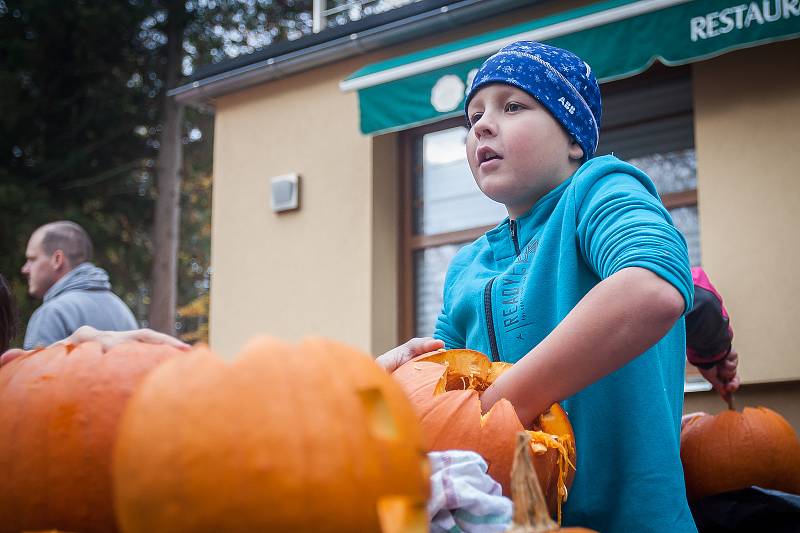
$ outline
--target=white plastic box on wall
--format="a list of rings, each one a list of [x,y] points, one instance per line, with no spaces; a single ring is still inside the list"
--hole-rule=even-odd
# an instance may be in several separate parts
[[[277,213],[287,211],[299,209],[299,185],[300,179],[298,173],[292,173],[271,178],[271,207],[273,211]]]

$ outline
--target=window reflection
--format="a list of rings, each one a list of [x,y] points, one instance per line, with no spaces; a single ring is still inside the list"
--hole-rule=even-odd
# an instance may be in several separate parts
[[[630,159],[629,162],[646,173],[652,179],[661,195],[695,189],[697,185],[696,172],[696,160],[694,148],[690,148],[666,153],[656,153]]]
[[[693,206],[677,208],[669,210],[675,225],[684,236],[687,242],[691,266],[699,266],[701,257],[700,242],[700,237],[698,219],[698,210],[696,205]]]
[[[504,206],[489,199],[483,195],[473,179],[466,159],[465,144],[467,130],[463,127],[457,127],[427,134],[422,137],[422,172],[418,173],[415,185],[414,206],[414,230],[416,235],[430,235],[495,224],[499,223],[507,214]]]
[[[660,195],[675,193],[694,190],[697,186],[696,167],[696,153],[694,147],[682,150],[664,153],[657,153],[631,159],[629,162],[642,170],[653,180]],[[687,242],[691,266],[701,265],[700,237],[697,205],[672,208],[668,209],[675,225],[684,236]]]
[[[423,249],[415,252],[414,263],[416,284],[415,291],[415,316],[414,335],[420,337],[433,335],[437,319],[442,307],[444,281],[447,269],[452,259],[464,243],[459,244],[451,244]]]

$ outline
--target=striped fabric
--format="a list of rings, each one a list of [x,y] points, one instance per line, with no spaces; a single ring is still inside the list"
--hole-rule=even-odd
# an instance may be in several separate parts
[[[431,522],[431,533],[491,533],[504,531],[511,525],[512,509],[511,501],[502,495],[501,486],[487,474],[487,465],[481,456],[474,452],[455,450],[440,452],[432,452],[428,454],[431,465],[431,497],[428,504],[428,512]]]

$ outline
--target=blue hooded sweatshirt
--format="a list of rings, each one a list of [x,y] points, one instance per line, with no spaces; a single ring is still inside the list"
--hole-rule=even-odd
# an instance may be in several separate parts
[[[473,243],[461,249],[451,263],[445,280],[443,308],[434,336],[444,341],[447,348],[469,348],[491,355],[492,359],[515,363],[543,340],[596,284],[625,267],[641,267],[652,271],[676,287],[684,297],[687,310],[692,308],[693,288],[686,244],[659,199],[654,184],[642,171],[610,155],[588,160],[570,178],[540,199],[527,214],[514,221],[507,219]],[[674,533],[696,530],[687,502],[679,453],[679,437],[686,348],[684,322],[682,317],[658,343],[629,363],[562,402],[576,434],[577,465],[575,479],[562,512],[564,526],[584,526],[606,533],[640,531]]]
[[[31,349],[38,346],[46,346],[67,337],[84,324],[100,330],[123,331],[139,328],[134,315],[121,299],[111,292],[111,285],[106,271],[89,263],[82,263],[61,278],[45,293],[42,305],[33,314],[28,324],[24,341],[24,349]]]

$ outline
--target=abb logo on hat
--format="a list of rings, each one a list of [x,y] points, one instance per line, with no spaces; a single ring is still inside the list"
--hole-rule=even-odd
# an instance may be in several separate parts
[[[560,102],[563,107],[571,114],[574,114],[576,108],[575,107],[572,103],[568,101],[563,96],[559,98],[558,97],[558,102]]]

